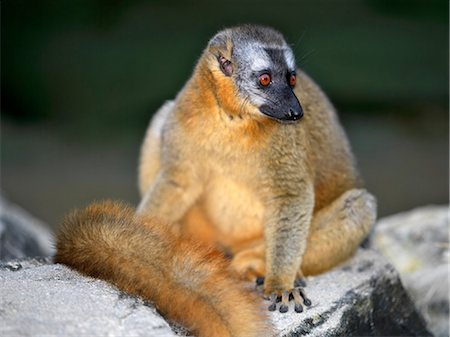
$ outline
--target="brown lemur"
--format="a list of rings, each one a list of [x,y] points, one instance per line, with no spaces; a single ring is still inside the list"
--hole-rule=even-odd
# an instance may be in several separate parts
[[[302,311],[301,296],[305,305],[309,304],[302,288],[296,287],[296,279],[328,270],[351,256],[369,232],[376,218],[376,203],[373,196],[360,187],[360,180],[348,141],[332,105],[318,86],[301,70],[297,69],[293,52],[280,33],[268,27],[245,25],[221,31],[211,39],[199,60],[192,75],[175,99],[164,104],[152,119],[142,147],[139,170],[139,183],[142,199],[136,212],[117,203],[95,204],[68,217],[58,237],[56,261],[66,264],[86,274],[108,280],[122,289],[153,301],[158,309],[169,318],[180,322],[200,336],[259,336],[264,330],[266,317],[254,295],[243,289],[243,283],[232,279],[235,274],[246,280],[264,279],[264,295],[274,302],[269,309],[275,309],[276,298],[281,296],[282,300],[279,310],[285,313],[290,298],[294,299],[296,311]],[[219,252],[232,256],[229,263]]]

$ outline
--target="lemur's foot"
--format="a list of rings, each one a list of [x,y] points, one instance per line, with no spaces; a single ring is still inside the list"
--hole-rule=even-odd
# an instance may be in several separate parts
[[[289,301],[294,300],[294,308],[295,312],[299,313],[303,312],[303,308],[302,304],[308,307],[312,304],[311,300],[307,298],[306,294],[303,288],[297,287],[287,291],[287,290],[282,292],[280,297],[275,291],[270,295],[270,299],[271,303],[268,308],[269,311],[275,311],[277,307],[277,303],[281,302],[279,309],[278,309],[280,313],[284,313],[288,312],[288,308]]]
[[[312,302],[306,295],[305,291],[303,287],[306,286],[306,282],[302,279],[297,279],[294,283],[294,288],[290,290],[281,291],[281,295],[279,292],[272,292],[268,298],[271,302],[268,308],[269,311],[275,311],[277,308],[277,303],[281,302],[279,309],[278,309],[280,313],[284,313],[288,312],[289,306],[288,308],[289,301],[294,300],[294,308],[295,312],[299,313],[303,312],[303,305],[307,307],[311,306]],[[259,276],[256,280],[256,286],[259,287],[264,284],[264,278]]]
[[[252,282],[261,277],[265,274],[265,264],[263,259],[258,256],[255,257],[253,252],[249,250],[238,253],[238,254],[233,257],[231,264],[231,269],[235,271],[237,276],[245,280]]]

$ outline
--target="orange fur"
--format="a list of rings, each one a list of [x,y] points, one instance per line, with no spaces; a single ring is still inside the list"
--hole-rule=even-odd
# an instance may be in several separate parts
[[[202,54],[192,76],[173,101],[170,109],[161,108],[156,115],[165,117],[163,128],[157,120],[150,125],[150,130],[164,130],[164,137],[147,136],[142,147],[140,169],[142,200],[138,208],[139,213],[156,215],[165,219],[183,233],[233,255],[232,267],[244,277],[253,280],[257,276],[266,276],[265,295],[293,288],[296,275],[317,273],[331,268],[350,256],[371,229],[376,213],[376,201],[367,191],[359,190],[359,177],[350,146],[332,104],[314,81],[301,71],[297,69],[298,81],[293,91],[303,107],[304,116],[300,121],[289,124],[280,123],[264,115],[248,98],[253,94],[239,89],[237,79],[224,72],[220,60],[225,57],[232,64],[241,64],[234,43],[241,41],[231,39],[247,28],[237,28],[217,33]],[[267,43],[286,46],[280,35]]]
[[[269,119],[258,115],[257,108],[242,99],[233,80],[229,77],[224,77],[219,70],[212,70],[207,67],[209,61],[201,59],[191,79],[179,95],[177,107],[182,107],[180,113],[176,115],[178,124],[187,132],[202,128],[204,133],[199,138],[199,142],[209,142],[217,131],[216,126],[225,123],[227,127],[220,132],[220,142],[225,146],[228,142],[234,149],[237,144],[245,150],[253,150],[257,147],[262,147],[266,144],[270,134],[278,126]],[[237,126],[234,120],[240,121]]]
[[[65,264],[89,276],[109,281],[123,291],[140,296],[154,303],[157,309],[167,318],[181,323],[198,336],[262,336],[270,333],[265,312],[261,307],[256,295],[244,290],[244,283],[234,279],[226,260],[216,252],[186,239],[181,240],[178,235],[171,230],[169,226],[157,219],[134,215],[134,209],[112,201],[89,205],[86,209],[77,211],[67,216],[57,237],[57,251],[55,262]]]
[[[225,30],[212,39],[202,55],[191,77],[174,101],[168,102],[155,114],[143,143],[139,171],[139,183],[142,199],[135,215],[131,209],[116,203],[95,204],[68,217],[59,235],[56,260],[91,276],[105,279],[123,290],[150,299],[167,318],[178,321],[200,336],[260,336],[267,332],[266,317],[261,311],[254,295],[243,290],[243,284],[232,277],[236,274],[253,281],[256,276],[265,276],[264,291],[266,295],[292,290],[296,276],[316,273],[329,269],[350,256],[370,230],[376,215],[375,199],[364,190],[358,189],[358,174],[349,145],[332,105],[317,85],[305,74],[298,69],[299,80],[294,92],[301,102],[305,115],[301,121],[290,124],[282,124],[264,116],[259,110],[240,95],[236,82],[222,70],[218,60],[224,57],[233,62],[231,30]],[[230,269],[218,252],[205,247],[213,247],[232,254]],[[147,216],[157,216],[165,219],[166,223]]]

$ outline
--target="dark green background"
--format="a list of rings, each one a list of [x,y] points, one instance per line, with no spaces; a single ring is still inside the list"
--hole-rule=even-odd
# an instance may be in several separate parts
[[[200,1],[192,2],[170,1],[34,1],[9,0],[1,2],[2,28],[2,88],[2,192],[53,225],[69,209],[96,199],[112,197],[137,203],[136,168],[139,145],[151,115],[166,99],[172,98],[190,75],[197,58],[211,36],[221,28],[242,23],[258,23],[272,26],[282,31],[295,50],[299,66],[311,74],[327,93],[340,111],[341,119],[348,132],[369,189],[378,195],[381,215],[428,203],[448,203],[448,2],[432,0],[270,1]]]

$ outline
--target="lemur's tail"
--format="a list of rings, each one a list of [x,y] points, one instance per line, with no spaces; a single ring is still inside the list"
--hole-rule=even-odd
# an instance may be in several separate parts
[[[228,270],[227,261],[218,254],[194,242],[182,239],[170,230],[170,226],[156,219],[135,215],[134,209],[117,202],[104,202],[90,205],[86,209],[76,211],[66,217],[57,236],[57,250],[55,262],[64,264],[86,275],[106,280],[126,292],[140,296],[154,303],[157,308],[166,318],[179,322],[196,335],[208,337],[215,336],[257,336],[272,335],[268,320],[257,296],[244,289],[244,284],[234,278]]]

